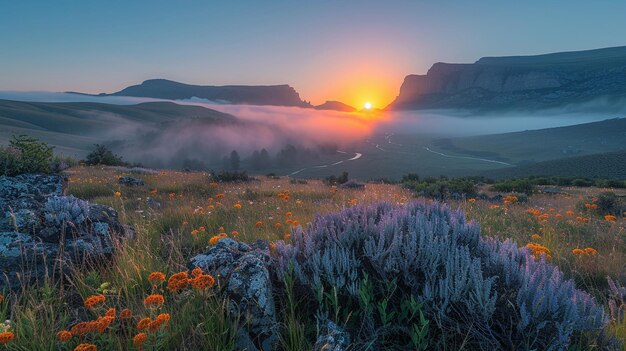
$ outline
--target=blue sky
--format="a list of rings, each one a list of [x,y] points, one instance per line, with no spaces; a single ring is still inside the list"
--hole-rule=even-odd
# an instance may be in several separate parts
[[[0,6],[0,90],[26,90],[112,92],[150,78],[165,78],[197,84],[290,84],[298,90],[303,98],[318,103],[328,99],[356,100],[356,96],[378,96],[378,105],[384,105],[397,91],[406,73],[425,73],[433,62],[472,62],[483,56],[532,54],[626,45],[626,1],[380,1],[157,1],[59,1],[3,1]]]

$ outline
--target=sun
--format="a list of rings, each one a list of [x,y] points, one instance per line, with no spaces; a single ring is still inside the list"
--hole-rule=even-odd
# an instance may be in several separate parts
[[[367,101],[369,102],[366,102],[364,105],[364,109],[369,110],[373,107],[372,106],[371,102]]]

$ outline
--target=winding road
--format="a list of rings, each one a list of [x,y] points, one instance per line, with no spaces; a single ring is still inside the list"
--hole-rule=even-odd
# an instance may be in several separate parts
[[[360,153],[356,152],[354,156],[350,158],[345,160],[341,160],[331,164],[327,164],[310,167],[301,169],[293,172],[286,176],[290,176],[295,175],[304,171],[310,168],[324,168],[333,166],[341,164],[344,162],[357,160],[358,159],[362,157],[362,153]],[[347,154],[347,152],[341,151],[338,150],[337,153],[346,154]]]

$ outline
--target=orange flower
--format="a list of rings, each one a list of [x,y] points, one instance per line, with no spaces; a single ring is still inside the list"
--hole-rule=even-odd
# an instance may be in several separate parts
[[[223,232],[225,230],[223,226],[222,226],[218,228],[218,231]]]
[[[72,337],[72,333],[66,330],[64,330],[59,332],[58,332],[56,336],[58,340],[64,342],[70,340]]]
[[[111,325],[115,318],[106,316],[104,317],[100,317],[95,321],[96,329],[99,333],[104,333],[105,330]]]
[[[152,195],[156,195],[157,194],[157,190],[158,189],[154,188],[150,190],[150,194]]]
[[[239,203],[236,203],[234,206],[234,208],[239,209],[243,208],[241,207],[243,206]]]
[[[594,203],[586,203],[585,206],[588,209],[594,210],[598,208],[598,205]]]
[[[202,274],[198,276],[197,276],[192,280],[191,284],[196,288],[202,290],[207,289],[213,286],[215,282],[214,278],[210,275],[206,274]]]
[[[141,319],[137,324],[137,329],[142,330],[143,330],[147,329],[150,325],[152,321],[149,317],[148,317]]]
[[[582,250],[578,248],[574,249],[573,248],[572,252],[574,255],[579,256],[583,255],[585,252]]]
[[[195,229],[191,231],[191,233],[193,236],[197,236],[199,234],[199,230]]]
[[[147,334],[142,332],[143,333],[139,333],[133,337],[133,345],[136,347],[141,348],[143,344],[147,341]]]
[[[169,193],[168,195],[170,199],[173,199],[174,198],[176,194],[172,192],[173,193]]]
[[[566,210],[566,215],[571,216],[575,215],[574,214],[574,211],[570,210],[568,210],[567,212]]]
[[[587,218],[581,216],[577,216],[576,219],[578,222],[583,223],[588,223],[590,220]]]
[[[236,238],[237,237],[239,233],[236,231],[232,231],[231,233],[231,237],[232,236]]]
[[[497,205],[493,204],[495,205],[490,205],[490,209],[497,209],[501,206]]]
[[[546,247],[538,244],[530,243],[525,246],[529,249],[529,250],[533,256],[533,257],[538,258],[541,256],[545,256],[547,260],[548,259],[551,259],[551,254],[550,250]]]
[[[165,281],[165,275],[161,272],[157,271],[151,273],[148,278],[149,282],[154,286],[155,286]]]
[[[130,309],[127,308],[123,310],[120,313],[119,317],[124,320],[126,319],[130,319],[132,316],[132,311],[131,313]]]
[[[286,217],[291,217],[292,216],[292,212],[290,211],[286,212]]]
[[[156,331],[162,326],[170,321],[170,315],[167,313],[162,313],[157,316],[151,323],[149,327],[150,332],[154,332]]]
[[[541,236],[537,234],[534,234],[530,237],[534,240],[538,240],[541,239]]]
[[[180,272],[171,276],[168,281],[167,289],[172,293],[177,292],[187,287],[188,283],[188,276],[187,272]]]
[[[70,330],[70,331],[73,335],[82,336],[89,333],[95,332],[97,329],[97,323],[92,321],[88,321],[90,322],[81,322],[74,325]]]
[[[201,268],[200,267],[196,267],[192,270],[191,274],[193,277],[197,277],[203,274],[203,272]]]
[[[604,217],[606,221],[616,221],[617,217],[616,219],[616,216],[612,215],[605,215]]]
[[[206,227],[204,226],[202,226],[197,229],[201,232],[205,232],[206,231]]]
[[[294,221],[291,222],[291,225],[294,226],[298,226],[299,224],[299,222],[294,220]]]
[[[257,228],[261,228],[263,226],[263,222],[262,221],[258,221],[255,223],[255,227]]]
[[[85,307],[91,309],[104,302],[105,302],[106,298],[105,296],[101,295],[93,295],[89,297],[84,301],[84,303]]]
[[[596,250],[592,248],[588,247],[589,248],[585,248],[584,251],[587,255],[592,256],[596,255],[597,254],[597,250]]]
[[[164,304],[164,299],[163,295],[157,294],[153,294],[148,296],[144,299],[144,304],[146,308],[157,308]]]
[[[82,343],[80,344],[74,348],[74,351],[97,351],[97,346],[93,344]]]
[[[114,191],[114,196],[119,198],[120,196],[121,198],[121,192],[117,191],[115,193]]]
[[[284,240],[290,240],[291,238],[291,234],[289,233],[285,233],[284,236]]]
[[[475,198],[472,198],[468,199],[468,202],[473,204],[474,202],[475,204],[476,200]]]
[[[216,245],[219,240],[227,237],[227,234],[225,233],[220,233],[217,235],[212,237],[209,241],[210,245]]]
[[[538,220],[541,221],[546,220],[548,219],[550,215],[548,213],[544,213],[537,217]]]
[[[279,228],[282,227],[282,223],[275,223],[274,226],[275,228]]]
[[[220,199],[224,197],[226,195],[222,193],[219,194],[218,193],[215,197],[216,199]]]
[[[109,308],[105,314],[106,317],[114,317],[115,319],[116,313],[116,309],[114,308]]]

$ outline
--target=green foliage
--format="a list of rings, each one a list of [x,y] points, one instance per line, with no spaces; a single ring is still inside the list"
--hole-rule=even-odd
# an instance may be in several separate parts
[[[231,172],[227,171],[222,171],[219,173],[212,173],[211,176],[212,180],[219,182],[246,182],[250,180],[250,178],[245,171],[240,172],[236,171]]]
[[[14,136],[8,147],[0,148],[0,175],[13,176],[26,173],[49,173],[51,164],[53,157],[53,148],[47,144],[36,139],[25,135]]]
[[[492,185],[491,189],[496,191],[505,192],[513,192],[522,193],[530,195],[536,190],[536,186],[533,182],[525,178],[521,178],[523,179],[518,179],[502,181]]]
[[[90,165],[99,165],[118,166],[122,166],[126,165],[126,164],[121,157],[115,154],[108,148],[104,145],[99,144],[95,144],[94,150],[87,155],[86,159],[86,163]]]
[[[323,180],[324,184],[331,186],[336,185],[340,185],[345,183],[348,182],[348,172],[344,171],[340,176],[336,176],[332,175],[328,177],[327,177]]]
[[[402,182],[404,186],[424,196],[439,199],[447,199],[451,197],[472,197],[476,195],[476,186],[480,179],[470,178],[449,178],[443,176],[439,178],[428,177],[421,180],[419,178],[416,174],[410,174],[403,177]]]

